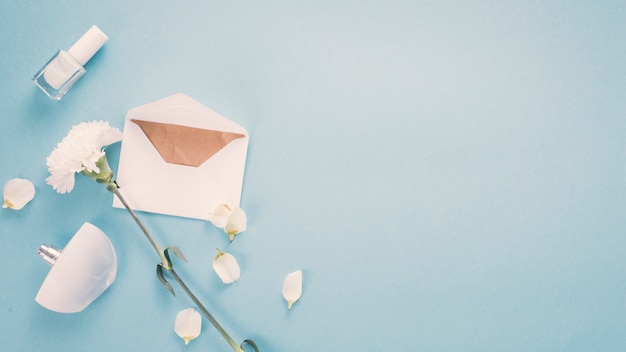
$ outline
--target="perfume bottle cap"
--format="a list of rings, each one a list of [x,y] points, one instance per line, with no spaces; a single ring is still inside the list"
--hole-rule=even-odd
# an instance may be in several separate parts
[[[94,25],[77,41],[76,41],[68,51],[77,61],[83,65],[90,60],[93,55],[108,41],[108,37],[96,26]]]
[[[54,265],[60,256],[61,254],[61,250],[53,246],[49,246],[44,244],[40,246],[40,248],[37,253],[41,256],[44,261],[50,265]]]

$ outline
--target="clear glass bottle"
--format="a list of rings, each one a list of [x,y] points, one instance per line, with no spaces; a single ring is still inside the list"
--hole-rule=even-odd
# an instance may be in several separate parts
[[[34,75],[32,79],[37,86],[48,96],[54,100],[60,100],[86,72],[84,66],[99,49],[108,41],[108,37],[96,26],[94,25],[75,43],[66,51],[60,50]]]

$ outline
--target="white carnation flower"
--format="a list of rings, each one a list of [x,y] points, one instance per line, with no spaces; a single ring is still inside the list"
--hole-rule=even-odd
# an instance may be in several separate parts
[[[66,193],[71,191],[74,186],[74,174],[78,172],[100,173],[100,169],[97,163],[105,154],[103,148],[122,139],[122,134],[117,128],[113,128],[109,126],[108,122],[102,121],[93,121],[91,122],[84,122],[73,127],[68,134],[57,146],[48,157],[46,162],[50,175],[45,181],[59,193]]]

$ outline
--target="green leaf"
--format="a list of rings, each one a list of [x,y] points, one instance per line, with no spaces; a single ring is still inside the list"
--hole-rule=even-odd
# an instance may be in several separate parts
[[[173,288],[165,278],[163,272],[163,267],[162,263],[158,263],[160,264],[157,264],[157,268],[156,273],[157,271],[157,276],[162,284],[168,289],[173,296],[175,296],[175,293]]]
[[[168,250],[171,250],[178,258],[184,262],[188,262],[188,261],[182,252],[178,247],[174,246],[171,246],[165,249],[165,251],[166,255],[169,261],[169,257]]]
[[[253,340],[249,339],[245,339],[241,344],[240,347],[245,351],[244,345],[246,344],[251,346],[254,350],[255,352],[259,352],[259,350],[256,344]]]
[[[168,251],[167,249],[163,251],[164,256],[166,261],[167,261],[166,263],[162,263],[163,265],[167,265],[168,268],[172,268],[173,267],[172,264],[171,259],[169,255]]]

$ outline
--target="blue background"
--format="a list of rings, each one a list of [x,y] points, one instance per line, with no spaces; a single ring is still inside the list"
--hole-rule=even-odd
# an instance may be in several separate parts
[[[106,1],[4,1],[0,15],[0,91],[1,113],[0,184],[18,176],[34,181],[38,194],[23,210],[1,209],[0,349],[4,351],[226,351],[230,349],[205,319],[201,336],[185,347],[172,328],[177,312],[192,305],[180,289],[174,299],[153,275],[158,258],[126,212],[111,207],[112,196],[99,185],[79,176],[74,192],[61,196],[45,184],[47,156],[74,124],[100,118],[121,129],[127,110],[182,91],[249,130],[250,140],[242,203],[249,220],[248,230],[230,244],[224,234],[207,222],[146,213],[141,216],[163,246],[176,244],[191,261],[176,267],[234,339],[254,338],[263,352],[322,351],[623,351],[626,347],[626,202],[625,181],[626,83],[626,1]],[[67,315],[50,312],[33,301],[48,269],[35,253],[42,242],[62,247],[85,220],[99,227],[110,236],[120,259],[115,284],[82,313]],[[87,73],[60,103],[48,99],[29,79],[59,49],[66,49],[94,23],[111,39],[87,65]],[[241,279],[233,285],[223,285],[210,266],[216,246],[237,256],[242,269]],[[304,294],[289,313],[280,292],[285,275],[297,268],[304,271]],[[107,150],[114,170],[117,166],[119,143]]]

